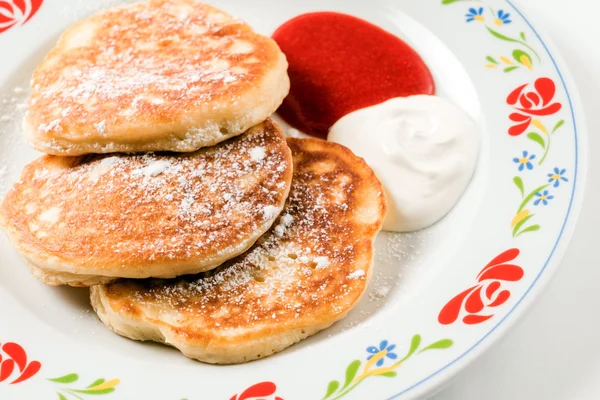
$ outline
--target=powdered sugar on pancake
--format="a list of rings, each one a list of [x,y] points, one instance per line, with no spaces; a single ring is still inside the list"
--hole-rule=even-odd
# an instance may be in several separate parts
[[[223,35],[219,38],[217,31],[225,29],[223,24],[211,24],[210,15],[220,15],[216,9],[199,7],[184,14],[173,15],[178,3],[166,1],[160,6],[150,7],[144,4],[107,10],[95,17],[87,31],[81,33],[81,41],[66,48],[72,52],[60,58],[65,68],[55,76],[34,76],[33,84],[34,98],[45,104],[35,104],[36,107],[48,106],[63,110],[69,107],[70,111],[87,120],[94,119],[98,113],[92,112],[105,102],[117,100],[120,108],[114,111],[132,115],[142,107],[159,106],[177,97],[191,98],[200,95],[207,99],[224,90],[223,84],[232,83],[250,72],[244,67],[230,68],[235,57],[237,65],[240,60],[224,50],[236,43],[236,35]],[[59,132],[63,121],[58,118],[47,124],[42,123],[37,128],[46,132]],[[222,19],[233,31],[244,23],[228,17]],[[108,126],[105,119],[93,123],[99,133],[104,133]],[[90,49],[84,56],[77,50],[81,47]],[[204,54],[212,48],[212,58]],[[185,51],[194,48],[195,52]],[[201,37],[200,32],[208,35]],[[214,87],[207,91],[207,86]]]
[[[361,278],[365,276],[365,272],[362,270],[357,270],[348,275],[349,280],[350,279],[357,279]]]
[[[250,150],[250,155],[253,161],[258,162],[262,161],[264,159],[266,152],[265,154],[265,149],[262,147],[255,147]]]
[[[127,155],[123,154],[104,156],[93,155],[76,158],[47,158],[42,168],[27,166],[22,180],[16,185],[3,208],[13,207],[30,209],[29,226],[36,226],[35,234],[41,246],[57,251],[57,256],[74,260],[93,260],[103,265],[127,264],[134,262],[164,263],[169,261],[219,258],[266,231],[276,219],[285,200],[291,172],[288,150],[281,133],[268,121],[237,138],[195,153],[175,154],[152,153]],[[38,213],[53,207],[64,210],[51,227],[38,219]],[[265,148],[265,158],[258,164],[252,161],[248,149],[258,147]],[[4,211],[9,216],[19,211]],[[277,211],[265,214],[265,209]],[[73,236],[73,229],[77,229],[77,235]],[[43,234],[51,231],[52,235]]]
[[[137,304],[158,306],[166,312],[173,309],[206,328],[233,329],[263,324],[266,319],[287,321],[298,318],[310,318],[311,312],[336,314],[348,309],[348,302],[354,302],[365,288],[367,279],[362,279],[370,267],[372,252],[372,240],[382,220],[373,226],[361,224],[358,220],[359,207],[369,207],[375,216],[384,217],[376,212],[385,210],[383,193],[365,195],[365,191],[377,190],[370,181],[362,182],[340,158],[336,160],[333,154],[304,152],[303,145],[292,146],[295,160],[292,185],[286,206],[271,230],[263,236],[251,250],[213,271],[181,280],[130,282],[132,293]],[[114,290],[120,291],[118,282]],[[367,173],[366,177],[375,177]]]
[[[195,0],[154,0],[101,11],[67,30],[55,48],[33,74],[31,100],[25,126],[30,142],[39,150],[58,155],[74,155],[96,152],[167,150],[192,151],[239,134],[263,120],[276,108],[281,99],[267,76],[277,71],[284,57],[272,40],[257,34],[246,24],[217,9]],[[282,68],[281,88],[286,92],[287,76]],[[253,105],[256,98],[261,101]]]

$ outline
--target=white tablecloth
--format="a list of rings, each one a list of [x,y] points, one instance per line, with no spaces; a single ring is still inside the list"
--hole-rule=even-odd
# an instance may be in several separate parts
[[[432,400],[559,400],[600,400],[600,231],[600,121],[600,0],[520,0],[519,4],[540,29],[549,34],[565,58],[578,86],[587,120],[589,135],[589,172],[583,210],[572,242],[553,280],[538,301],[515,327],[486,353],[462,372]]]

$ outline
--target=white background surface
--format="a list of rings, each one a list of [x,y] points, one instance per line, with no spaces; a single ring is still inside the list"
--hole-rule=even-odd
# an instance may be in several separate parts
[[[573,239],[557,273],[538,301],[514,328],[485,354],[461,373],[432,400],[564,400],[600,400],[600,245],[600,157],[594,154],[600,151],[600,26],[597,21],[600,14],[600,2],[596,0],[520,0],[519,5],[533,21],[535,26],[549,35],[557,45],[565,59],[579,89],[587,120],[589,136],[589,172],[583,208]]]

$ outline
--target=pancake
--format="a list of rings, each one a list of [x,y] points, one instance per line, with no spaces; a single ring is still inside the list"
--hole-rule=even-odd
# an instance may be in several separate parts
[[[286,58],[272,39],[255,33],[247,24],[215,8],[194,0],[150,0],[149,2],[122,6],[102,11],[70,27],[35,71],[32,78],[32,93],[24,125],[28,140],[37,150],[54,155],[73,156],[91,153],[165,151],[189,152],[215,144],[240,134],[269,117],[279,106],[290,89]]]
[[[118,277],[136,278],[163,277],[168,278],[207,271],[246,251],[269,229],[280,213],[288,196],[292,175],[292,157],[282,132],[270,119],[238,137],[193,153],[165,153],[98,155],[75,157],[44,156],[25,167],[20,180],[7,194],[0,209],[4,226],[12,242],[29,264],[36,277],[51,285],[67,284],[75,286],[86,286],[107,282]]]
[[[176,347],[186,356],[205,362],[223,364],[240,363],[268,356],[328,327],[345,316],[360,299],[366,288],[372,272],[374,238],[381,228],[386,209],[385,197],[381,184],[365,162],[340,145],[316,139],[287,139],[294,158],[294,173],[290,195],[281,216],[272,228],[248,252],[208,273],[171,280],[123,280],[91,288],[91,302],[100,319],[115,332],[131,339],[157,341]]]

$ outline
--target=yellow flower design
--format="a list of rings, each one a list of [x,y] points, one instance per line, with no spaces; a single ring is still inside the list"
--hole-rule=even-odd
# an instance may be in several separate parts
[[[520,212],[513,218],[513,219],[511,223],[511,229],[530,215],[530,211],[528,210],[524,210]]]
[[[548,131],[544,124],[539,120],[537,119],[532,119],[531,123],[537,128],[541,131],[546,135],[548,135]]]
[[[110,389],[114,388],[120,383],[120,379],[114,379],[107,381],[97,386],[95,386],[89,389],[91,391],[100,391],[106,389]]]
[[[531,60],[531,58],[524,54],[520,56],[519,60],[527,69],[531,71],[533,68]]]
[[[86,386],[72,387],[70,385],[79,381],[79,375],[74,373],[73,373],[56,378],[51,378],[50,381],[64,385],[58,389],[57,393],[60,400],[69,400],[72,398],[83,400],[86,395],[95,396],[113,393],[116,387],[120,384],[120,379],[112,379],[107,381],[102,378],[98,379]]]

